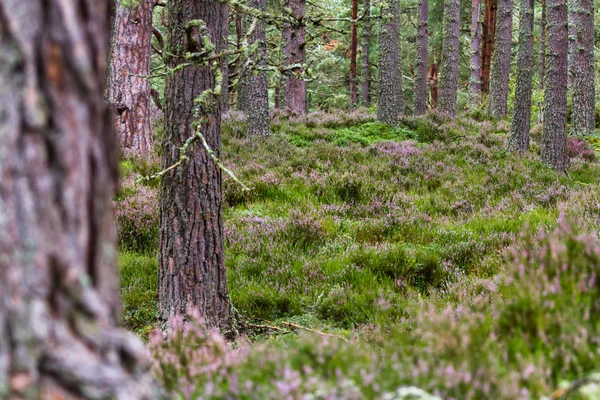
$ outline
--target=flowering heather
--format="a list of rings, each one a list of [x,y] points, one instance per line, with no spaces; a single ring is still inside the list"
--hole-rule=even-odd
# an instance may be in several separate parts
[[[395,128],[371,120],[359,111],[351,122],[347,115],[318,113],[301,118],[277,113],[272,120],[272,136],[256,140],[245,138],[245,116],[232,112],[223,124],[222,160],[252,191],[246,192],[226,176],[223,183],[226,260],[230,292],[235,309],[253,325],[275,324],[269,328],[250,328],[249,339],[259,342],[239,347],[228,345],[205,328],[182,328],[186,335],[163,336],[153,344],[156,376],[181,398],[303,399],[307,398],[358,399],[400,398],[402,393],[421,390],[444,399],[523,399],[549,397],[561,384],[585,377],[598,366],[598,327],[591,316],[597,313],[597,241],[600,223],[600,164],[580,155],[571,159],[568,176],[544,167],[536,154],[539,137],[532,136],[532,154],[518,155],[506,152],[507,123],[469,118],[450,119],[437,113],[404,119]],[[147,280],[156,278],[156,262],[148,257],[141,266],[137,253],[127,252],[122,255],[126,324],[145,334],[155,314],[155,289]],[[119,228],[131,226],[134,237],[144,237],[144,224],[129,222],[143,200],[156,195],[155,191],[145,195],[127,178],[116,207],[131,203]],[[344,336],[349,342],[328,336],[296,336],[283,321]],[[140,248],[134,238],[123,245]],[[140,213],[153,221],[153,210]],[[577,223],[564,223],[575,215]]]
[[[135,183],[135,176],[129,176],[122,184],[122,191],[127,194],[124,198],[113,202],[115,208],[121,247],[125,249],[141,251],[154,251],[157,245],[158,225],[158,217],[159,213],[158,204],[158,189]]]
[[[569,157],[573,158],[578,157],[583,159],[587,161],[595,161],[597,157],[595,150],[590,146],[589,142],[583,139],[577,138],[567,138],[567,150]]]

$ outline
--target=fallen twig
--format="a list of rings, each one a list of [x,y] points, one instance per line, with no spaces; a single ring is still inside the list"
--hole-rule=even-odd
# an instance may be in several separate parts
[[[348,342],[348,339],[340,335],[337,335],[324,332],[305,327],[295,324],[287,322],[283,322],[280,324],[288,326],[291,328],[295,329],[299,329],[318,334],[324,336],[335,337],[333,338],[341,339],[347,342]]]

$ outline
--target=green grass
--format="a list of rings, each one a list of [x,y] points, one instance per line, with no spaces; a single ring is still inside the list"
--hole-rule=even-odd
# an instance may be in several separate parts
[[[450,121],[434,114],[427,117],[406,119],[397,128],[374,122],[310,124],[291,123],[284,119],[273,122],[274,134],[268,138],[249,141],[239,137],[245,122],[234,120],[224,123],[223,156],[226,163],[252,191],[246,193],[231,179],[224,182],[226,238],[226,259],[231,297],[236,309],[249,318],[282,319],[308,315],[333,327],[346,329],[378,321],[383,300],[394,305],[385,315],[396,320],[405,316],[403,306],[408,291],[424,295],[444,289],[462,276],[486,278],[503,271],[507,249],[516,242],[525,225],[532,231],[556,225],[560,205],[579,192],[598,189],[597,181],[600,171],[597,163],[574,161],[569,176],[557,174],[540,163],[536,154],[520,158],[504,151],[507,124],[466,118]],[[156,268],[147,258],[125,253],[120,256],[124,280],[127,325],[138,331],[146,330],[156,315],[154,301],[156,272],[132,286],[130,276],[142,261],[145,269]],[[146,160],[125,160],[121,169],[129,174],[154,171],[157,163]],[[141,232],[140,237],[151,244],[146,232]],[[123,248],[136,249],[134,243]]]
[[[407,119],[394,128],[364,118],[319,114],[302,123],[279,118],[272,123],[272,137],[244,140],[245,123],[235,118],[223,124],[223,160],[252,191],[246,192],[230,179],[224,181],[226,260],[231,299],[236,309],[258,325],[270,322],[281,329],[255,332],[248,351],[236,352],[198,328],[183,337],[174,335],[152,351],[166,370],[154,374],[171,391],[204,393],[209,385],[213,393],[205,398],[282,398],[319,393],[337,398],[388,398],[398,387],[415,385],[446,398],[505,399],[547,396],[561,385],[583,377],[598,368],[598,320],[590,317],[598,312],[598,293],[589,277],[598,276],[600,209],[599,163],[573,158],[568,175],[556,173],[539,163],[539,126],[532,133],[532,153],[521,157],[505,152],[507,123],[466,117],[450,121],[439,115]],[[133,174],[155,171],[158,164],[151,160],[123,160],[125,186],[117,199],[123,230],[120,257],[125,326],[145,337],[157,324],[157,258],[148,243],[156,244],[157,211],[142,200],[157,197],[156,182],[145,190],[133,184]],[[292,335],[286,321],[319,331],[343,335],[350,343],[328,337],[308,337]],[[145,228],[136,234],[131,227],[141,220]],[[246,388],[243,396],[232,382],[238,382]]]

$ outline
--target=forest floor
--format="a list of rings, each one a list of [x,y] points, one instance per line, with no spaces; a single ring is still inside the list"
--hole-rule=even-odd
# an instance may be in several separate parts
[[[600,321],[593,314],[600,312],[600,199],[600,165],[596,160],[600,144],[599,138],[569,139],[571,162],[568,174],[558,174],[539,163],[540,126],[533,126],[531,152],[521,157],[505,151],[508,122],[487,120],[476,114],[449,121],[439,114],[404,119],[397,128],[378,123],[364,110],[342,113],[314,113],[303,119],[274,116],[270,138],[245,139],[245,121],[233,111],[223,124],[223,161],[251,191],[245,191],[231,178],[224,181],[226,259],[230,292],[234,307],[254,328],[244,349],[232,349],[198,329],[190,345],[218,341],[214,354],[197,355],[200,373],[190,376],[181,365],[158,373],[163,381],[187,397],[210,382],[211,398],[304,398],[302,394],[323,393],[315,398],[401,398],[400,386],[416,386],[446,398],[537,398],[550,394],[562,384],[588,375],[600,364]],[[135,175],[148,175],[160,168],[157,160],[128,160],[122,161],[123,188],[116,201],[121,240],[120,260],[125,325],[146,338],[156,326],[158,204],[157,184],[135,185]],[[158,358],[173,350],[172,337],[154,349]],[[294,325],[320,332],[316,337],[296,336]],[[211,373],[200,367],[213,364]],[[230,384],[234,376],[240,387]]]

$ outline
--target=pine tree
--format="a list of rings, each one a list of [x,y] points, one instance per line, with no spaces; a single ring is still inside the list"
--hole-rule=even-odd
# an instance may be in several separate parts
[[[519,45],[517,57],[517,73],[514,106],[510,138],[509,139],[509,149],[513,151],[527,151],[529,147],[529,137],[531,105],[532,89],[533,63],[534,58],[533,49],[534,4],[534,0],[521,0],[520,12],[519,35]]]
[[[224,246],[222,208],[222,171],[198,139],[186,149],[187,160],[165,174],[161,181],[159,255],[159,312],[162,320],[167,320],[175,315],[185,313],[189,307],[195,307],[210,325],[219,327],[225,333],[231,333],[231,311],[224,260]],[[179,162],[181,149],[189,138],[201,133],[208,145],[218,156],[221,144],[220,125],[222,104],[220,98],[221,76],[217,71],[221,61],[206,62],[206,57],[220,55],[224,44],[223,38],[227,32],[227,25],[222,23],[228,7],[223,3],[209,0],[170,0],[168,6],[168,51],[167,66],[175,71],[167,75],[165,99],[165,118],[163,148],[163,167],[167,168]],[[190,63],[184,56],[206,48],[203,40],[207,30],[214,54],[206,55],[192,66],[181,68],[181,64]],[[189,22],[202,20],[207,29]]]
[[[439,109],[453,117],[456,115],[457,92],[458,86],[459,51],[460,15],[460,0],[446,0],[444,11],[444,35],[442,59],[440,70],[439,99]]]
[[[547,27],[548,39],[546,54],[546,78],[544,94],[544,123],[542,133],[541,158],[544,163],[552,166],[555,170],[564,171],[568,168],[568,159],[566,146],[567,132],[567,84],[568,62],[567,23],[567,7],[566,0],[547,0],[547,13],[548,23]]]
[[[573,22],[569,27],[569,36],[573,43],[571,55],[571,69],[572,113],[570,134],[576,136],[583,136],[593,134],[595,127],[595,88],[594,83],[595,79],[594,64],[594,7],[593,0],[569,0],[569,13]]]
[[[138,5],[133,4],[125,5],[120,1],[115,2],[116,9],[111,38],[110,67],[108,91],[108,100],[111,105],[112,111],[122,150],[126,154],[130,153],[145,156],[150,154],[153,150],[151,104],[151,88],[150,81],[145,76],[150,75],[152,25],[152,16],[155,0],[141,0]]]
[[[118,170],[118,142],[105,98],[109,28],[109,0],[104,0],[4,0],[0,4],[0,185],[0,399],[152,399],[143,344],[136,338],[117,328],[117,316],[120,310],[118,275],[116,263],[116,232],[112,201],[117,186]]]
[[[428,29],[428,13],[429,4],[428,0],[420,0],[418,16],[417,51],[415,89],[415,114],[420,115],[427,112],[427,87],[428,57],[428,38],[429,34]]]
[[[512,38],[512,16],[513,0],[498,0],[498,11],[496,25],[495,43],[492,58],[491,77],[489,94],[488,111],[491,116],[497,118],[501,118],[507,116],[508,106],[508,89],[510,73]]]
[[[404,103],[402,87],[401,49],[399,31],[400,7],[399,0],[388,0],[382,11],[383,24],[381,28],[379,39],[379,91],[377,117],[379,121],[390,124],[397,124],[399,117],[404,113]]]
[[[480,103],[481,89],[481,75],[482,53],[481,45],[482,35],[481,12],[481,0],[472,0],[471,36],[471,71],[469,85],[471,101],[474,105]]]

